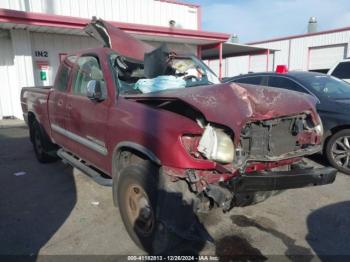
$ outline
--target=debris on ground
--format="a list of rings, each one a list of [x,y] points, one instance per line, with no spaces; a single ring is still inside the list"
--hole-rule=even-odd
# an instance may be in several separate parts
[[[98,201],[91,201],[91,205],[96,206],[97,206],[101,203]]]
[[[22,171],[14,173],[14,176],[22,176],[28,174],[26,172]]]

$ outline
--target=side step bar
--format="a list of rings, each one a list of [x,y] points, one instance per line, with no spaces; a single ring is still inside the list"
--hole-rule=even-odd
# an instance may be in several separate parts
[[[77,168],[94,180],[94,181],[100,185],[105,186],[112,186],[112,179],[104,178],[96,171],[88,166],[78,159],[77,159],[62,149],[57,150],[57,154],[61,159],[66,161],[72,166]]]

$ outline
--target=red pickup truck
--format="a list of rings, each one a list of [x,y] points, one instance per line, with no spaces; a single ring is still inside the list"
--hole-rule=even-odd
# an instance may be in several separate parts
[[[101,20],[94,20],[86,26],[86,32],[103,43],[104,47],[86,50],[70,55],[61,63],[53,87],[26,87],[22,89],[21,100],[24,117],[28,125],[35,153],[40,162],[50,162],[58,156],[87,174],[100,184],[112,187],[114,201],[119,208],[125,226],[132,239],[140,246],[151,251],[158,229],[178,230],[186,233],[186,220],[181,208],[190,207],[194,214],[219,207],[225,212],[236,206],[244,206],[256,203],[275,193],[286,189],[328,184],[335,180],[336,172],[333,168],[314,169],[305,165],[300,158],[319,152],[323,128],[320,119],[315,110],[315,102],[312,97],[296,92],[250,85],[221,83],[210,69],[195,56],[175,53],[164,47],[154,48],[142,42]]]

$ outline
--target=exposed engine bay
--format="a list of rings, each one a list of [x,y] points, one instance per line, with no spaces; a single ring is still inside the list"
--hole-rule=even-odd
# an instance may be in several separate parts
[[[323,130],[322,124],[315,125],[310,114],[306,112],[301,114],[260,121],[255,121],[247,123],[240,134],[239,145],[235,146],[232,132],[220,126],[208,123],[204,126],[203,119],[197,119],[198,124],[204,129],[201,137],[196,139],[187,137],[188,141],[185,142],[187,150],[196,158],[202,158],[214,161],[222,165],[222,169],[211,171],[187,170],[185,179],[194,194],[192,200],[199,212],[206,212],[214,207],[221,207],[225,212],[236,206],[245,206],[261,202],[271,196],[278,194],[284,189],[291,188],[291,185],[298,187],[302,184],[313,185],[328,183],[334,174],[334,169],[325,170],[325,173],[320,175],[318,170],[310,168],[301,160],[300,156],[314,153],[321,149],[319,145]],[[177,171],[172,170],[172,176]],[[305,176],[305,172],[310,173]],[[218,183],[213,183],[214,179]]]
[[[300,152],[304,153],[307,149],[312,148],[319,143],[323,132],[322,124],[315,126],[311,118],[311,114],[304,113],[299,115],[285,117],[262,121],[250,122],[243,127],[240,136],[242,149],[248,160],[263,161],[268,161],[277,160],[291,156],[295,156]]]
[[[309,151],[316,152],[321,149],[318,146],[323,130],[322,124],[316,125],[313,122],[310,114],[305,113],[297,115],[278,118],[261,121],[248,122],[242,129],[240,136],[240,141],[239,145],[235,147],[233,141],[233,133],[221,127],[214,127],[209,123],[204,128],[203,134],[199,141],[197,149],[204,158],[211,160],[216,161],[222,164],[232,164],[236,168],[241,168],[244,163],[246,166],[248,161],[277,161],[283,159],[305,155]]]

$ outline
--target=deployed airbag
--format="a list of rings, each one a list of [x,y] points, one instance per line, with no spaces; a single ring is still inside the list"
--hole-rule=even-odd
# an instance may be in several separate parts
[[[134,88],[139,90],[143,93],[148,93],[165,90],[170,89],[174,89],[185,88],[186,86],[186,81],[180,78],[178,78],[174,76],[169,76],[163,75],[165,76],[159,76],[155,78],[151,79],[141,79],[137,81]]]

